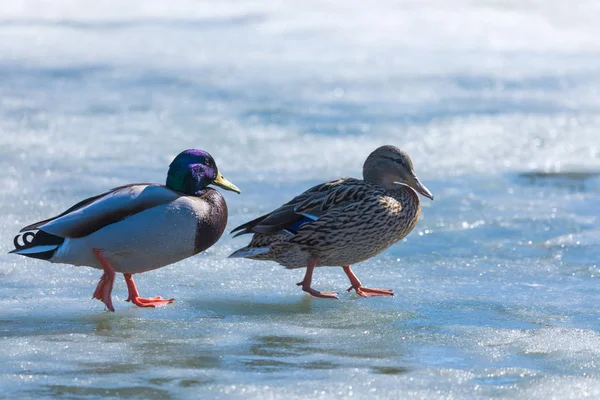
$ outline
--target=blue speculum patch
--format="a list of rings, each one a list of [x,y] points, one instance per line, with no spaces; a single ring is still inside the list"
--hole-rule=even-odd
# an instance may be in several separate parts
[[[312,222],[313,220],[307,217],[303,216],[302,219],[299,220],[295,222],[291,225],[286,228],[285,230],[293,234],[297,234],[300,227],[307,223]]]

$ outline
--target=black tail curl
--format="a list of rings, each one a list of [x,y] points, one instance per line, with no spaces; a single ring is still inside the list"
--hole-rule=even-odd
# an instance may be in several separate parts
[[[14,242],[15,249],[20,250],[31,246],[35,238],[35,234],[32,232],[27,232],[23,234],[19,234],[14,237],[13,244]],[[23,242],[24,243],[20,245],[19,240],[21,238]]]
[[[9,253],[16,253],[22,250],[29,249],[39,246],[56,246],[56,248],[39,252],[33,252],[25,254],[20,254],[28,257],[46,260],[49,260],[54,254],[57,248],[64,242],[65,238],[45,232],[40,229],[36,232],[29,231],[15,236],[13,242],[15,249]]]

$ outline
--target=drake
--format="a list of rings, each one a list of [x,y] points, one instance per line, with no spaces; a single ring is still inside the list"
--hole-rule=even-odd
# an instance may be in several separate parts
[[[131,275],[163,267],[192,256],[209,248],[220,238],[226,226],[228,215],[227,207],[224,199],[218,191],[208,186],[213,185],[239,193],[239,189],[221,175],[212,156],[204,150],[188,149],[179,154],[170,165],[165,185],[155,184],[129,184],[81,201],[58,216],[23,227],[14,240],[15,248],[11,253],[58,263],[87,266],[103,270],[103,274],[92,297],[104,302],[108,310],[114,311],[111,296],[116,273],[123,273],[128,289],[128,300],[140,307],[154,307],[172,303],[175,299],[141,298]]]

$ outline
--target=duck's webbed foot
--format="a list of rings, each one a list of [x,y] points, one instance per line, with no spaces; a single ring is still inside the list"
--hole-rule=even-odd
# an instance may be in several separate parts
[[[126,301],[131,302],[136,305],[140,307],[157,307],[172,303],[176,300],[174,299],[164,299],[159,296],[152,298],[143,298],[139,297],[139,293],[136,286],[131,274],[126,273],[124,276],[128,289],[128,297]]]
[[[358,295],[362,297],[388,296],[394,296],[393,290],[373,288],[364,287],[348,265],[343,267],[344,271],[348,277],[352,285],[346,290],[349,292],[354,289]]]
[[[112,303],[111,296],[112,291],[115,278],[115,273],[114,269],[108,260],[103,255],[103,250],[94,248],[93,253],[100,263],[104,271],[104,273],[101,278],[93,295],[93,298],[100,300],[105,304],[108,310],[113,312],[115,311]]]
[[[307,267],[306,273],[303,281],[297,283],[298,286],[301,286],[303,291],[309,294],[314,297],[321,298],[338,299],[337,293],[333,292],[322,292],[315,290],[311,288],[312,276],[314,269],[317,265],[317,261],[313,258],[311,258]]]
[[[307,293],[314,297],[321,298],[339,299],[338,298],[338,294],[335,292],[321,292],[311,288],[310,286],[306,286],[304,281],[302,281],[297,283],[298,286],[302,286],[302,290]]]

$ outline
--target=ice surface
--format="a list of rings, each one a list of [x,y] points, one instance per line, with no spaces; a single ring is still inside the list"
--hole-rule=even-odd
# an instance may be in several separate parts
[[[224,258],[249,239],[225,237],[206,253],[135,279],[143,295],[176,296],[176,304],[158,309],[135,309],[125,302],[125,285],[119,279],[114,294],[116,313],[108,313],[91,297],[99,272],[0,254],[0,397],[233,398],[503,398],[575,399],[600,397],[599,227],[600,207],[600,26],[597,22],[600,3],[545,1],[289,1],[285,2],[99,1],[3,1],[0,11],[0,253],[7,253],[20,226],[57,214],[83,198],[128,182],[164,181],[167,165],[182,148],[199,147],[211,151],[224,175],[242,189],[243,195],[225,194],[230,210],[229,228],[273,208],[317,182],[340,176],[359,176],[364,157],[379,144],[395,143],[409,152],[421,179],[435,195],[435,202],[425,201],[421,222],[410,236],[378,257],[353,268],[366,285],[395,289],[397,297],[364,299],[343,292],[348,285],[341,269],[323,268],[315,273],[314,287],[342,292],[339,302],[307,298],[295,285],[304,271],[288,271],[274,264]]]

